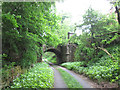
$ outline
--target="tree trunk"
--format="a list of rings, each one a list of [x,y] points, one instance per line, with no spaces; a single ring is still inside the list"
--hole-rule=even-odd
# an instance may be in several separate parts
[[[118,16],[117,19],[118,17],[118,22],[120,25],[120,18],[119,9],[116,5],[115,9],[116,7],[116,12]]]
[[[108,54],[113,60],[114,58],[113,57],[105,48],[97,47],[98,48],[102,50]]]

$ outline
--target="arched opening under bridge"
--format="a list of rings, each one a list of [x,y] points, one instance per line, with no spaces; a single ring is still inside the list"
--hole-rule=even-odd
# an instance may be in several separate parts
[[[46,49],[48,50],[44,51],[44,54],[48,52],[51,52],[55,54],[56,56],[56,64],[61,64],[62,62],[62,56],[61,52],[57,49],[53,48],[49,48],[51,49]]]

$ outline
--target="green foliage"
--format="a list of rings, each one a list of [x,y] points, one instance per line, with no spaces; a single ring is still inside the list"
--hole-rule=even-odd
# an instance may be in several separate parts
[[[45,44],[49,46],[57,46],[61,41],[58,36],[59,35],[55,33],[56,31],[59,27],[58,23],[60,19],[56,14],[54,3],[50,2],[3,2],[2,5],[2,25],[3,33],[2,37],[3,41],[2,43],[3,49],[3,54],[4,52],[7,56],[8,57],[4,58],[4,63],[6,60],[6,62],[10,61],[12,62],[14,61],[21,65],[23,67],[27,67],[29,66],[36,61],[38,56],[41,56],[42,52],[42,45]],[[50,7],[53,6],[53,8]]]
[[[83,33],[83,34],[78,37],[77,37],[75,42],[73,41],[70,42],[78,43],[78,46],[74,54],[75,56],[75,60],[77,61],[84,60],[88,61],[91,57],[94,57],[94,52],[96,51],[92,48],[91,47],[90,43],[87,41],[89,37],[90,36],[86,33]],[[87,37],[87,38],[86,39],[86,37]],[[74,40],[74,39],[73,38],[73,40]]]
[[[35,64],[33,68],[28,71],[27,73],[23,74],[18,78],[17,77],[14,81],[13,79],[13,86],[12,84],[11,88],[53,88],[54,78],[53,71],[49,66],[48,68],[48,64],[44,63],[39,63]]]
[[[33,63],[35,63],[37,59],[37,56],[35,51],[29,51],[31,50],[27,51],[26,54],[25,52],[22,59],[21,60],[20,65],[23,65],[21,66],[26,67],[26,65],[29,66]]]
[[[78,48],[75,53],[75,59],[76,61],[81,60],[86,60],[87,61],[94,56],[94,49],[93,48],[83,47],[85,48],[81,47],[78,47]],[[81,44],[81,46],[82,46],[82,45]],[[77,55],[78,54],[80,55]]]
[[[57,57],[51,56],[47,57],[49,58],[45,58],[50,62],[56,64],[57,63],[56,58]]]
[[[82,87],[78,81],[72,76],[65,71],[60,68],[58,68],[58,69],[62,76],[64,80],[68,87],[69,88],[82,88]]]
[[[80,73],[80,74],[84,74],[88,76],[89,78],[94,79],[98,79],[96,80],[100,81],[104,80],[113,82],[113,81],[115,82],[119,80],[118,76],[119,77],[118,69],[119,71],[118,66],[118,62],[113,62],[113,61],[110,57],[106,56],[105,56],[101,58],[100,59],[100,60],[94,63],[93,62],[94,61],[89,61],[87,64],[87,67],[81,66],[84,65],[85,62],[84,61],[78,62],[69,62],[61,64],[61,66],[63,66],[67,68],[68,69],[73,70]],[[90,63],[92,62],[92,64]]]
[[[13,63],[9,63],[9,65],[4,65],[4,68],[2,68],[2,73],[1,71],[2,75],[2,81],[6,82],[9,78],[11,73],[11,72],[10,68],[11,69],[14,67],[15,63],[16,62],[11,62]]]
[[[4,69],[9,69],[13,68],[16,63],[14,62],[10,63],[8,64],[10,65],[4,65]]]
[[[52,63],[56,64],[57,62],[56,55],[54,53],[50,52],[45,52],[47,53],[43,54],[43,58],[47,60]]]
[[[119,26],[116,20],[115,14],[113,12],[112,14],[107,16],[105,15],[103,15],[97,11],[96,11],[91,8],[87,10],[83,17],[83,24],[80,25],[80,26],[84,32],[89,32],[89,36],[90,34],[91,38],[89,38],[91,45],[94,44],[93,47],[98,46],[102,46],[103,44],[105,45],[110,44],[114,41],[118,40],[119,41],[120,34],[119,36],[118,33],[116,32],[118,32],[120,28],[117,26]]]
[[[57,63],[56,58],[57,57],[55,57],[51,59],[50,62],[56,64]]]
[[[83,23],[81,25],[77,25],[77,27],[81,28],[81,29],[83,32],[83,34],[75,38],[73,38],[72,42],[75,43],[79,44],[79,46],[81,46],[81,42],[83,42],[83,45],[87,46],[86,45],[88,46],[86,47],[100,47],[104,46],[104,47],[109,44],[118,43],[119,41],[120,35],[118,34],[119,28],[120,30],[118,23],[117,23],[115,14],[113,12],[111,15],[107,15],[107,16],[102,14],[97,11],[96,11],[91,8],[89,8],[83,16]]]
[[[60,65],[63,66],[71,70],[77,67],[81,67],[80,66],[85,64],[85,62],[66,62],[68,63],[64,63]]]
[[[103,15],[96,11],[91,8],[89,8],[86,12],[83,17],[83,23],[80,25],[76,25],[79,26],[82,30],[82,32],[83,34],[71,39],[71,43],[77,43],[78,45],[78,46],[74,54],[75,56],[75,60],[81,62],[85,61],[84,62],[86,63],[82,66],[77,66],[72,63],[66,63],[61,65],[67,68],[75,71],[85,75],[92,79],[96,79],[99,81],[105,80],[108,81],[112,82],[116,82],[120,83],[119,79],[119,75],[120,76],[118,71],[120,70],[119,66],[120,64],[120,45],[119,40],[120,42],[120,36],[118,32],[119,32],[120,28],[116,20],[116,17],[114,13],[113,13],[110,15]],[[97,47],[101,47],[108,51],[110,54],[110,55],[103,50],[97,48]],[[109,56],[111,55],[113,58],[112,60]]]
[[[90,60],[84,61],[79,61],[82,59],[80,58],[79,58],[80,60],[78,60],[79,62],[69,62],[61,64],[63,66],[67,68],[67,69],[74,70],[74,71],[87,76],[92,79],[94,79],[100,81],[105,81],[116,82],[120,83],[119,79],[120,77],[118,76],[120,76],[119,72],[120,68],[119,67],[120,63],[119,65],[120,61],[120,45],[118,44],[114,45],[113,45],[107,48],[106,48],[111,54],[114,58],[114,60],[110,57],[103,51],[99,51],[94,57],[90,56],[92,57]],[[90,52],[92,53],[93,51],[91,50]],[[89,55],[90,54],[86,55],[87,56]],[[76,64],[79,63],[79,65]],[[81,49],[83,49],[82,47]],[[79,51],[78,49],[77,51]],[[82,55],[81,57],[83,57]],[[86,60],[87,57],[85,59]],[[93,54],[94,56],[94,53]]]

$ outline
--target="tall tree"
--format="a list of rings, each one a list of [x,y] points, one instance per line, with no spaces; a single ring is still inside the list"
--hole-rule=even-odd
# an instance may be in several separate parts
[[[2,5],[2,18],[3,24],[2,22],[3,35],[2,40],[3,38],[3,53],[7,54],[7,58],[6,59],[11,61],[15,61],[24,66],[30,65],[30,64],[35,62],[37,59],[38,56],[39,58],[42,52],[42,44],[46,44],[55,46],[56,45],[57,45],[59,41],[58,36],[54,34],[54,32],[57,28],[57,17],[55,13],[51,8],[52,5],[54,5],[54,3],[48,2],[3,2]]]
[[[118,1],[114,0],[109,2],[113,5],[114,5],[116,11],[114,12],[117,13],[117,18],[119,25],[120,23],[120,0],[116,0]]]

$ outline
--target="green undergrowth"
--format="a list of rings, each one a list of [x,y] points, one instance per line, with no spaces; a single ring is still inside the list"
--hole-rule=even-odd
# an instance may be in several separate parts
[[[76,62],[69,62],[61,64],[61,66],[65,67],[70,70],[73,70],[78,73],[83,74],[87,76],[92,79],[94,79],[99,81],[103,81],[118,82],[120,77],[120,76],[118,72],[119,68],[118,66],[118,62],[114,62],[113,60],[109,59],[109,57],[105,56],[103,57],[97,62],[95,62],[95,63],[91,61],[90,63],[89,61],[85,67],[85,63],[84,61]]]
[[[53,70],[49,67],[49,65],[43,62],[42,63],[38,63],[34,65],[34,67],[27,72],[28,73],[23,74],[19,77],[14,80],[13,81],[13,86],[12,84],[11,88],[53,88],[54,78]]]
[[[82,87],[78,81],[72,76],[65,71],[60,68],[58,68],[58,69],[62,76],[65,82],[69,89],[70,88],[82,88]]]
[[[43,57],[43,58],[48,60],[50,62],[56,64],[57,63],[56,56],[56,55],[50,52],[48,52],[44,54]]]
[[[63,66],[70,70],[74,70],[74,71],[79,73],[82,74],[86,75],[87,76],[92,79],[97,79],[99,81],[103,81],[104,80],[112,82],[117,82],[119,80],[120,76],[119,74],[118,76],[118,63],[117,62],[113,62],[114,61],[104,59],[98,62],[94,63],[94,65],[92,66],[88,64],[87,67],[82,66],[83,62],[70,62],[61,64],[61,66]],[[104,56],[103,58],[105,58]],[[111,61],[112,63],[111,65]]]
[[[58,63],[56,61],[56,57],[52,58],[54,57],[50,57],[46,59],[48,60],[48,61],[55,64]]]
[[[91,79],[98,80],[98,82],[107,81],[107,82],[116,83],[120,84],[120,73],[119,75],[120,67],[120,45],[115,45],[117,46],[112,45],[114,46],[109,46],[111,47],[106,48],[111,55],[112,55],[114,59],[110,58],[109,55],[108,55],[103,51],[101,49],[95,57],[88,60],[83,60],[85,61],[81,60],[80,62],[80,60],[76,62],[70,62],[62,63],[61,66],[65,67],[70,70],[72,70],[80,74],[82,74],[90,78]]]

